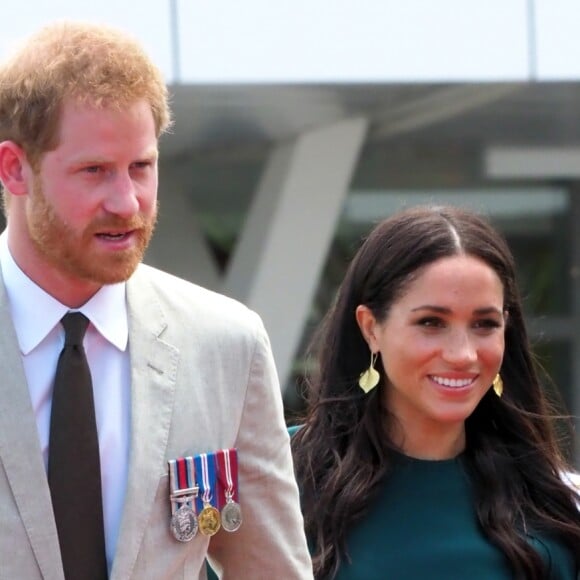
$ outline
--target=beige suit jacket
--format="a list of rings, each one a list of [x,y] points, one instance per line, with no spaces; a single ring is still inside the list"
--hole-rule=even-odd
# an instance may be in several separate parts
[[[127,284],[132,379],[131,392],[131,447],[128,488],[111,580],[204,579],[206,555],[224,579],[294,579],[313,578],[304,534],[279,388],[268,339],[258,316],[238,303],[142,264]],[[22,363],[3,284],[0,280],[0,580],[64,580],[48,485]],[[240,501],[245,521],[236,533],[221,531],[212,538],[198,534],[189,544],[176,541],[169,531],[170,511],[167,460],[232,447],[238,448]]]

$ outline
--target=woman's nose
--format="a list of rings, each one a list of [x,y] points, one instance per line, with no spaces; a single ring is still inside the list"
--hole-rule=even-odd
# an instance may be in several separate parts
[[[458,365],[463,365],[472,363],[477,360],[477,351],[472,339],[466,331],[462,330],[453,332],[450,334],[444,348],[443,357],[449,362]]]

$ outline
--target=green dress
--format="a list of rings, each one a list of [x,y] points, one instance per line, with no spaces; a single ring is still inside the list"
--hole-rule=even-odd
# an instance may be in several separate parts
[[[373,502],[366,516],[350,530],[346,539],[351,562],[342,563],[336,580],[514,580],[508,564],[502,552],[490,543],[483,534],[477,522],[470,482],[460,458],[437,461],[418,460],[397,454],[392,475],[388,477],[379,495]],[[578,574],[571,551],[557,541],[531,536],[529,540],[539,552],[549,568],[548,580],[576,580]]]

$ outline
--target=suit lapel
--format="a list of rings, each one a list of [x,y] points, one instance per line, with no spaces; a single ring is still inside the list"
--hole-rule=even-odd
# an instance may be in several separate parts
[[[129,343],[131,362],[131,446],[127,493],[111,580],[130,577],[144,536],[153,505],[160,477],[167,472],[166,451],[172,414],[179,354],[179,350],[160,339],[167,323],[156,292],[140,267],[127,284],[127,294],[129,318]]]
[[[3,281],[0,273],[0,357],[0,370],[2,377],[0,384],[0,460],[3,466],[19,512],[40,569],[44,578],[59,579],[63,578],[58,539],[52,508],[49,489],[40,446],[37,429],[15,332],[13,326]]]

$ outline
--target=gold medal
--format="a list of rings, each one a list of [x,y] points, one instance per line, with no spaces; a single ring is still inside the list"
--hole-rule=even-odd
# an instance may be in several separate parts
[[[203,503],[203,507],[198,514],[198,526],[201,533],[207,536],[212,536],[217,533],[221,526],[220,515],[218,510],[212,503],[212,498],[216,497],[215,493],[216,481],[215,455],[203,453],[196,456],[194,459],[196,470],[201,477],[201,489],[200,498]]]
[[[216,534],[221,527],[220,514],[218,510],[210,504],[206,503],[198,516],[198,525],[201,533],[207,536],[212,536]]]

